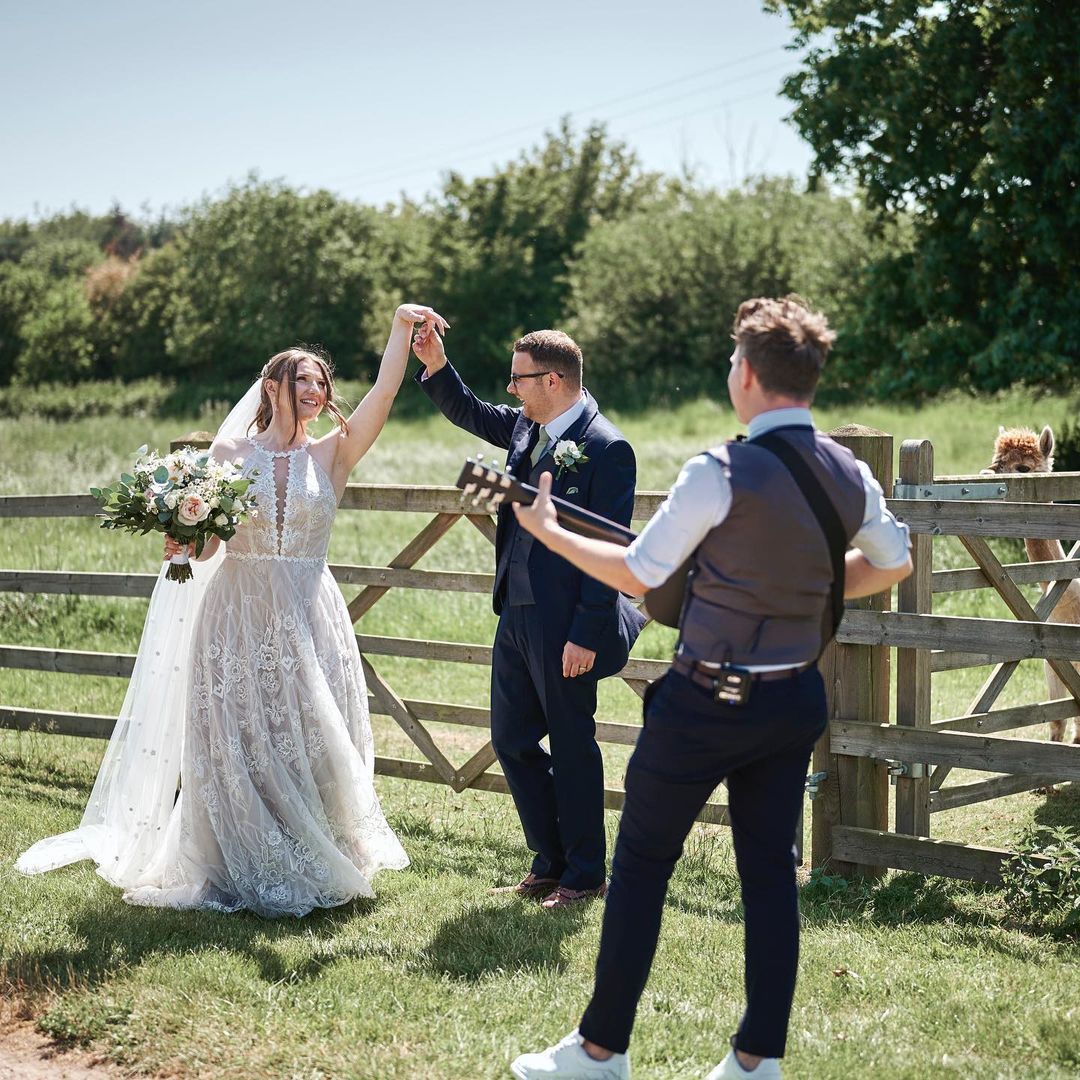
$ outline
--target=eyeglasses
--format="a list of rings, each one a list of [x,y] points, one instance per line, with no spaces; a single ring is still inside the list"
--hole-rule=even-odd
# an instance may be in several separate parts
[[[516,387],[519,382],[525,380],[539,378],[549,375],[555,375],[561,378],[561,373],[554,371],[543,371],[539,372],[524,374],[520,374],[510,373],[509,382]]]

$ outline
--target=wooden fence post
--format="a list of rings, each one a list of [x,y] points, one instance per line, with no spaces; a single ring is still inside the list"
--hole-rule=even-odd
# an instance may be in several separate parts
[[[208,449],[214,437],[212,433],[204,431],[192,431],[192,432],[174,439],[170,443],[170,452],[172,452],[189,445],[197,449]]]
[[[831,753],[829,731],[825,732],[814,752],[812,771],[828,773],[813,803],[811,864],[814,868],[828,866],[834,873],[846,877],[872,877],[884,872],[882,867],[834,860],[832,856],[832,829],[836,824],[875,830],[888,830],[888,775],[883,762]],[[820,662],[828,699],[830,727],[834,719],[857,719],[875,724],[889,721],[889,649],[883,646],[841,645],[834,642],[827,648]],[[892,488],[892,436],[862,425],[845,425],[828,434],[867,463],[887,494]],[[847,602],[847,608],[890,610],[890,592],[884,592],[873,597]]]
[[[896,724],[909,727],[929,728],[931,724],[931,654],[929,649],[897,649]],[[932,614],[933,536],[925,533],[911,536],[914,573],[898,585],[897,610],[919,614]],[[928,777],[913,778],[901,776],[897,778],[895,805],[895,829],[897,833],[926,837],[930,836],[930,783]],[[934,456],[932,443],[927,440],[907,440],[902,443],[899,458],[899,479],[906,484],[932,484],[934,480]]]

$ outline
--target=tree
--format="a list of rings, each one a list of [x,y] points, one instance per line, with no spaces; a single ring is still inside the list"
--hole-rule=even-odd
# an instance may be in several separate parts
[[[171,277],[172,292],[165,309],[168,361],[173,370],[190,375],[229,379],[251,378],[269,356],[299,342],[325,344],[346,373],[373,360],[361,330],[375,271],[372,249],[378,211],[339,200],[324,190],[305,196],[282,185],[252,179],[215,201],[204,201],[189,212],[177,235]]]
[[[872,249],[866,235],[866,213],[851,199],[800,192],[792,180],[761,180],[726,194],[670,188],[667,196],[618,221],[598,223],[583,242],[571,276],[571,307],[576,313],[571,328],[585,354],[589,378],[620,389],[629,403],[674,390],[687,394],[705,392],[722,395],[731,346],[730,329],[738,304],[749,296],[797,293],[827,311],[833,324],[842,326],[852,308],[855,286]],[[843,337],[828,380],[831,390],[845,379]]]
[[[1060,385],[1075,379],[1080,348],[1080,309],[1073,294],[1080,267],[1080,71],[1075,46],[1080,37],[1080,6],[1044,0],[941,0],[931,5],[909,0],[764,0],[769,9],[786,12],[806,53],[803,69],[788,79],[784,90],[795,104],[794,123],[813,148],[816,170],[855,181],[882,223],[910,217],[911,245],[878,261],[866,280],[866,295],[852,326],[870,388],[881,392],[921,395],[958,384],[993,390],[1017,381]]]
[[[440,200],[430,208],[430,300],[452,322],[467,328],[466,334],[447,343],[454,356],[460,358],[471,379],[503,383],[513,340],[528,330],[560,326],[568,318],[569,274],[578,247],[597,222],[617,220],[646,203],[658,190],[658,178],[642,173],[633,154],[621,143],[608,141],[603,126],[591,126],[579,138],[565,120],[558,132],[548,134],[545,142],[493,175],[467,182],[455,173],[446,180]]]

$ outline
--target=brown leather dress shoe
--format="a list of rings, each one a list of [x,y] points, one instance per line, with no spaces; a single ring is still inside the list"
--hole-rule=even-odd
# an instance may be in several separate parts
[[[527,899],[540,899],[547,895],[554,887],[558,886],[558,879],[548,878],[541,878],[530,872],[522,881],[514,885],[495,887],[488,890],[489,895],[503,895],[512,894]]]
[[[607,887],[606,882],[595,888],[582,890],[573,890],[560,885],[541,901],[541,907],[549,910],[571,906],[595,898],[602,898],[606,895]]]

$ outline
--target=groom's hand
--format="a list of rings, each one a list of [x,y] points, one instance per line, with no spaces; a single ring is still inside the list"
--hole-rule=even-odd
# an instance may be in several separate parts
[[[425,321],[416,331],[413,338],[413,350],[415,355],[425,365],[427,377],[430,377],[445,366],[447,362],[442,340],[437,328],[429,321]]]
[[[586,673],[592,669],[597,655],[595,651],[580,646],[568,641],[564,646],[562,663],[563,667],[562,673],[564,678],[573,678]]]

